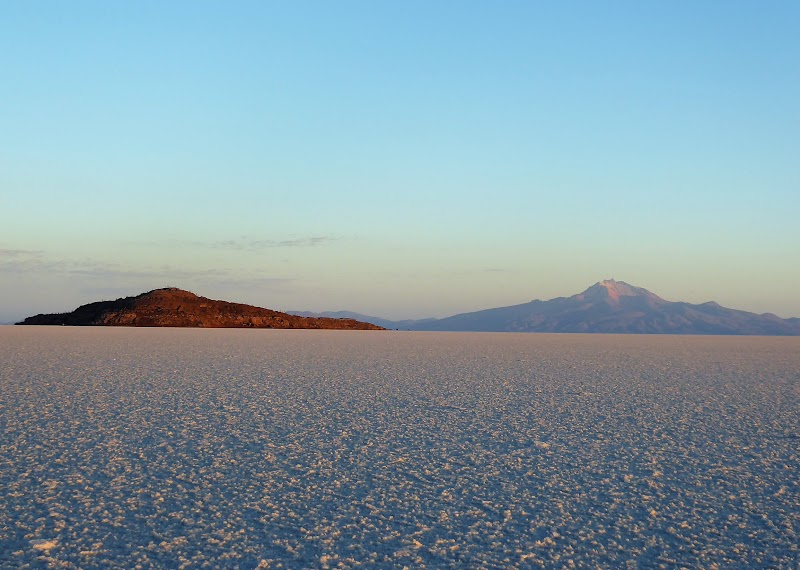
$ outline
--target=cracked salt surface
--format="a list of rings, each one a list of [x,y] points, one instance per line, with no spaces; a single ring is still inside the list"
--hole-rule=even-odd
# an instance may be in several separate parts
[[[63,568],[122,567],[317,568],[580,567],[749,567],[796,568],[800,562],[800,339],[581,335],[0,327],[0,567]]]

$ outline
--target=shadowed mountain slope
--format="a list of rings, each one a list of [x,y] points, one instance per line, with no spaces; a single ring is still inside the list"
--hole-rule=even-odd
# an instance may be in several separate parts
[[[398,320],[396,321],[379,317],[372,316],[350,311],[327,311],[323,312],[297,311],[286,311],[293,315],[318,318],[322,317],[340,319],[347,318],[370,323],[389,329],[414,330],[418,327],[436,320],[435,318]]]
[[[800,335],[800,318],[782,319],[769,313],[761,315],[725,308],[714,302],[695,304],[667,301],[645,289],[619,281],[608,280],[597,283],[581,293],[568,297],[561,297],[545,301],[536,300],[525,304],[482,310],[440,319],[433,318],[397,321],[346,311],[316,313],[293,311],[292,314],[307,316],[347,317],[376,324],[389,329],[444,331],[559,332],[665,334],[783,335]]]
[[[650,333],[673,334],[758,335],[800,335],[800,326],[796,319],[783,319],[771,314],[758,314],[725,308],[714,302],[695,304],[667,301],[646,290],[620,281],[606,280],[597,283],[581,293],[568,297],[561,297],[545,301],[535,300],[528,303],[461,314],[416,325],[414,330],[460,331],[570,332],[575,333]]]
[[[378,330],[382,327],[352,319],[308,318],[243,304],[208,299],[177,288],[162,288],[133,297],[120,298],[114,301],[102,301],[81,306],[69,313],[55,314],[42,314],[26,318],[20,325],[121,326],[144,327],[196,327],[221,328],[324,329]]]

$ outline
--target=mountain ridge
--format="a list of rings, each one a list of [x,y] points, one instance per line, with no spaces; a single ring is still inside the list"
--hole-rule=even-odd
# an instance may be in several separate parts
[[[250,305],[209,299],[175,287],[167,287],[153,290],[136,296],[120,298],[113,301],[100,301],[83,305],[69,313],[41,314],[29,317],[15,324],[22,325],[112,326],[145,327],[251,328],[378,330],[384,328],[373,324],[350,319],[312,318],[302,317]]]
[[[389,329],[408,329],[416,325],[423,323],[438,320],[434,318],[412,319],[393,320],[380,317],[372,316],[352,311],[325,311],[319,312],[295,310],[288,310],[287,313],[292,315],[315,318],[328,318],[339,319],[348,318],[371,323]]]
[[[729,335],[800,335],[800,318],[783,319],[771,313],[758,314],[724,307],[713,300],[698,304],[668,301],[643,288],[607,278],[574,295],[462,313],[443,318],[392,320],[346,311],[316,313],[307,311],[280,312],[255,306],[208,299],[174,287],[156,289],[136,296],[85,304],[68,313],[35,315],[15,324],[38,325],[251,328],[296,328],[374,330],[381,328],[424,331],[542,332],[571,333],[694,334]]]
[[[782,319],[770,313],[758,314],[724,307],[713,301],[697,304],[668,301],[646,289],[611,279],[598,282],[581,292],[569,297],[558,297],[544,301],[536,299],[526,303],[462,313],[439,319],[428,319],[397,321],[361,315],[366,322],[380,322],[382,327],[426,331],[540,332],[589,333],[752,335],[768,335],[791,336],[800,335],[800,318]]]

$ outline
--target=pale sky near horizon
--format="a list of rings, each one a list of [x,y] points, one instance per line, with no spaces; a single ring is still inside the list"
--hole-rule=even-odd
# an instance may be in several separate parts
[[[11,1],[0,4],[0,322],[173,285],[210,297],[287,310],[350,310],[391,318],[438,316],[575,294],[599,280],[612,277],[648,289],[669,300],[716,301],[728,307],[800,317],[800,39],[800,2],[771,2],[367,2]]]

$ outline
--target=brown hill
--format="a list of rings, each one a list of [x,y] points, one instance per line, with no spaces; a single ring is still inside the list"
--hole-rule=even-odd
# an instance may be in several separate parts
[[[360,330],[383,330],[381,327],[351,319],[317,318],[301,317],[249,305],[208,299],[177,288],[162,288],[133,297],[120,298],[114,301],[101,301],[81,306],[69,313],[53,314],[42,314],[26,318],[20,325],[118,326],[147,327],[259,328],[288,329],[337,329]]]

